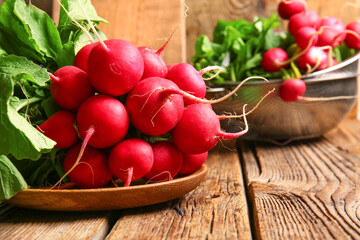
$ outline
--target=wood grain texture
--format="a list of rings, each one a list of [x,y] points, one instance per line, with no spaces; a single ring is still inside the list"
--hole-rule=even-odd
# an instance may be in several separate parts
[[[114,213],[108,212],[85,212],[81,213],[57,212],[48,212],[25,209],[14,207],[13,208],[0,215],[0,239],[5,240],[24,240],[47,239],[57,240],[64,239],[70,240],[91,239],[97,240],[105,238],[111,226]]]
[[[293,143],[286,146],[278,146],[266,144],[246,144],[242,145],[243,159],[246,179],[250,194],[255,230],[259,239],[360,239],[360,153],[353,149],[360,144],[360,140],[356,134],[360,129],[360,121],[345,121],[340,127],[340,130],[330,133],[323,138]]]
[[[112,230],[108,235],[107,240],[120,239],[252,239],[248,216],[248,212],[238,157],[237,153],[233,152],[221,153],[212,151],[206,163],[209,170],[208,175],[204,182],[192,192],[177,200],[144,208],[126,210],[122,212],[122,216],[116,223]]]
[[[206,175],[207,169],[204,164],[200,169],[189,175],[177,178],[171,181],[148,184],[144,181],[135,186],[134,182],[130,187],[112,187],[96,189],[66,189],[62,190],[40,189],[24,189],[6,202],[13,205],[27,208],[43,210],[66,211],[87,211],[110,210],[150,205],[178,198],[193,190],[202,182]]]

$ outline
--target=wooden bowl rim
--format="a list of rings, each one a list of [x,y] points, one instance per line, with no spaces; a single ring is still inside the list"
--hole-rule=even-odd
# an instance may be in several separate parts
[[[181,182],[185,182],[189,180],[198,178],[207,173],[208,169],[206,165],[204,163],[199,169],[189,175],[188,175],[181,177],[172,179],[174,180],[164,182],[154,183],[124,187],[123,186],[119,187],[111,187],[91,189],[30,189],[25,189],[21,190],[18,194],[23,193],[32,193],[36,192],[47,193],[58,193],[56,194],[63,193],[97,193],[101,192],[124,191],[129,191],[140,190],[152,188],[159,188],[164,187]]]

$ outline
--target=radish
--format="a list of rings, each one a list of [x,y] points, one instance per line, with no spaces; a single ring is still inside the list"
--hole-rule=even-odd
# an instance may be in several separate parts
[[[154,157],[154,161],[153,165],[151,169],[143,178],[150,182],[159,182],[172,180],[179,171],[182,165],[183,160],[182,159],[182,153],[170,142],[164,141],[160,141],[151,145],[153,151]]]
[[[56,103],[63,108],[69,110],[77,110],[83,101],[90,97],[95,93],[89,81],[87,73],[80,69],[74,66],[64,66],[56,71],[54,74],[49,74],[52,81],[50,85],[51,94]]]
[[[306,11],[299,13],[296,14],[290,17],[288,25],[289,32],[294,36],[295,36],[297,31],[303,27],[307,26],[315,28],[317,27],[320,21],[320,17],[319,16],[315,11],[311,10],[306,10]]]
[[[187,154],[200,154],[208,151],[216,145],[219,140],[226,139],[232,139],[244,135],[248,131],[248,127],[245,115],[243,116],[246,128],[240,132],[234,133],[228,133],[224,132],[220,129],[220,125],[219,116],[206,104],[191,104],[186,107],[179,122],[172,131],[172,138],[175,146],[181,151]],[[245,113],[245,105],[243,110]],[[227,117],[220,117],[222,119]]]
[[[201,75],[192,65],[191,65],[187,63],[181,63],[173,66],[169,71],[166,77],[168,79],[174,82],[180,89],[189,93],[199,98],[205,98],[206,92],[206,86],[205,82],[202,77],[203,72]],[[184,99],[184,103],[185,105],[189,105],[193,101],[186,99]]]
[[[109,166],[112,173],[118,178],[125,182],[124,187],[129,186],[131,182],[136,180],[142,177],[149,172],[153,165],[154,159],[152,147],[146,142],[143,140],[134,138],[125,140],[115,145],[111,151],[109,158]]]
[[[172,81],[177,84],[180,89],[193,95],[199,98],[205,98],[207,88],[205,82],[203,78],[202,76],[207,72],[211,71],[218,70],[216,74],[210,78],[206,79],[205,80],[209,80],[219,74],[224,69],[218,66],[209,66],[198,71],[191,65],[187,63],[181,63],[179,64],[174,64],[169,71],[166,78]],[[184,99],[185,106],[196,102],[196,101],[189,99]]]
[[[309,47],[313,46],[317,44],[319,38],[317,30],[316,31],[313,27],[309,27],[305,26],[306,27],[303,27],[297,31],[295,37],[295,42],[300,49],[305,49]]]
[[[283,100],[287,102],[297,101],[297,100],[301,99],[304,94],[306,90],[306,87],[305,82],[300,79],[294,78],[286,80],[282,83],[279,89],[279,95],[281,98]]]
[[[359,21],[355,21],[350,23],[346,26],[346,30],[347,32],[345,42],[348,47],[354,49],[359,50],[360,48],[360,23]]]
[[[87,72],[87,63],[88,57],[90,53],[94,46],[95,46],[99,43],[98,42],[94,42],[89,44],[88,44],[81,48],[77,53],[74,60],[74,66],[75,66],[83,70],[83,71]]]
[[[76,118],[78,126],[79,134],[82,139],[86,138],[87,133],[90,129],[94,130],[93,136],[89,140],[88,144],[93,147],[98,148],[105,148],[113,146],[124,138],[127,133],[129,126],[129,118],[126,110],[123,104],[118,100],[112,97],[101,94],[92,96],[88,99],[79,107]]]
[[[77,132],[74,126],[76,118],[74,113],[66,110],[61,110],[48,117],[50,118],[36,128],[49,138],[53,140],[57,143],[55,146],[57,148],[64,149],[68,148],[72,146],[77,142],[78,138]]]
[[[343,33],[345,29],[345,26],[338,18],[329,16],[322,19],[321,19],[318,26],[319,32],[319,37],[318,41],[316,45],[319,46],[330,46],[334,48],[335,47],[345,40],[346,35],[341,33]]]
[[[138,47],[144,61],[144,71],[142,76],[141,79],[144,79],[150,77],[161,77],[165,78],[168,72],[168,69],[166,64],[163,58],[160,56],[161,52],[155,50],[149,47],[142,46],[144,47]]]
[[[289,57],[285,50],[284,50],[278,47],[267,50],[264,54],[261,63],[262,68],[266,71],[269,72],[274,72],[278,71],[283,68],[285,68],[288,64]]]
[[[304,97],[303,95],[305,94],[306,90],[306,85],[304,81],[300,79],[296,78],[292,78],[287,80],[282,83],[279,89],[279,95],[281,99],[287,102],[291,102],[300,100],[305,101],[329,101],[336,100],[353,99],[358,97],[356,96],[345,96],[323,97]]]
[[[144,79],[150,77],[160,77],[165,78],[168,72],[168,67],[165,62],[163,58],[162,59],[161,54],[168,44],[172,38],[177,28],[172,32],[172,33],[166,42],[157,50],[155,50],[149,47],[138,47],[139,50],[142,55],[144,62],[144,71],[143,75],[141,79]]]
[[[330,65],[327,63],[329,62],[328,53],[327,55],[325,51],[318,47],[313,46],[307,51],[297,59],[297,63],[298,67],[302,70],[305,70],[311,67],[315,69],[323,69]]]
[[[278,14],[284,19],[289,19],[292,15],[303,12],[307,9],[306,8],[307,5],[305,0],[283,0],[279,3],[278,8]]]
[[[239,85],[226,95],[218,99],[214,100],[200,99],[184,91],[180,90],[176,84],[170,80],[158,77],[150,77],[139,82],[131,92],[127,96],[125,105],[130,117],[130,122],[141,132],[148,135],[156,136],[164,134],[171,130],[179,121],[184,111],[184,98],[195,102],[212,104],[220,102],[226,99],[232,95],[248,80],[257,78],[267,81],[264,77],[250,77],[242,81]]]
[[[80,1],[78,0],[77,1],[83,12],[87,20],[99,43],[95,45],[88,56],[87,65],[87,70],[91,84],[98,92],[112,96],[120,96],[129,92],[142,77],[144,70],[144,62],[141,54],[137,47],[127,41],[120,39],[111,39],[103,41],[97,32],[94,26],[88,16]]]
[[[140,51],[132,43],[119,39],[104,40],[101,44],[95,45],[89,55],[87,64],[89,79],[93,87],[100,92],[112,96],[120,96],[129,92],[142,77],[144,70],[144,62]]]
[[[184,103],[182,96],[177,94],[168,94],[163,90],[168,89],[174,89],[179,90],[176,84],[166,79],[158,77],[153,77],[141,80],[127,96],[125,105],[129,115],[131,123],[141,132],[150,135],[155,136],[164,134],[172,129],[177,123],[182,116]]]
[[[80,161],[76,164],[75,168],[71,170],[78,158],[81,147],[81,142],[70,149],[67,153],[64,162],[64,170],[69,173],[68,175],[72,183],[73,183],[81,188],[99,188],[104,186],[112,179],[112,174],[108,166],[106,154],[101,150],[92,148],[88,146],[83,153]]]
[[[205,162],[208,156],[208,152],[206,152],[202,153],[193,155],[191,154],[187,154],[183,153],[183,163],[181,168],[179,172],[179,174],[186,175],[190,174],[194,172],[200,168]]]

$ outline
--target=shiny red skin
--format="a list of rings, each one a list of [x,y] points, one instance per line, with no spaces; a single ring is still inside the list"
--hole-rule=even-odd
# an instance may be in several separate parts
[[[317,28],[318,25],[320,21],[320,18],[316,11],[310,10],[306,10],[306,11],[299,13],[296,14],[290,17],[289,20],[288,28],[290,33],[294,36],[295,36],[297,31],[303,27],[307,26],[310,27]]]
[[[196,69],[191,65],[187,63],[181,63],[175,65],[171,67],[166,77],[168,79],[174,82],[180,89],[189,93],[199,98],[205,98],[206,92],[206,86],[205,82],[202,77]],[[194,102],[188,99],[184,99],[184,104],[187,105],[194,103]]]
[[[50,75],[51,80],[50,87],[51,94],[55,102],[61,107],[68,110],[77,110],[82,103],[87,99],[95,94],[95,92],[90,84],[89,79],[87,73],[80,69],[74,66],[64,66],[56,71],[54,74],[55,78]]]
[[[273,48],[268,50],[264,53],[261,63],[261,65],[264,70],[268,72],[274,72],[278,71],[282,68],[286,68],[288,64],[281,64],[289,60],[288,53],[287,55],[286,51],[280,48]]]
[[[323,29],[320,35],[317,43],[316,46],[329,46],[333,47],[333,48],[337,46],[345,40],[346,34],[344,33],[345,27],[345,26],[342,21],[335,17],[328,16],[321,19],[317,28],[320,29],[323,27]],[[332,28],[327,28],[327,27],[331,27]]]
[[[311,46],[313,46],[317,44],[319,37],[316,30],[314,28],[310,27],[303,27],[296,32],[295,38],[295,42],[299,48],[304,49],[306,49],[310,43],[311,40]]]
[[[154,161],[153,165],[151,169],[143,178],[150,182],[161,182],[170,180],[176,176],[180,169],[183,161],[182,157],[182,153],[170,142],[164,141],[160,141],[151,145],[153,151],[154,157]]]
[[[178,94],[173,94],[163,93],[164,89],[172,89],[179,90],[179,87],[173,82],[167,79],[156,77],[152,77],[140,81],[135,87],[127,96],[125,105],[130,117],[131,123],[141,132],[148,135],[155,136],[161,135],[170,131],[179,121],[184,111],[184,101],[182,96]]]
[[[93,148],[87,145],[84,152],[82,157],[76,167],[70,172],[68,176],[72,182],[81,188],[87,189],[104,187],[112,178],[112,173],[111,173],[107,163],[108,161],[106,155],[102,150]],[[69,171],[76,161],[80,151],[81,142],[70,149],[67,153],[64,162],[64,168],[65,172]]]
[[[306,1],[304,0],[284,0],[280,2],[278,6],[278,13],[280,17],[284,19],[288,19],[295,14],[303,12],[306,10]]]
[[[358,37],[354,36],[353,34],[347,33],[346,36],[345,42],[348,47],[354,49],[359,50],[360,48],[360,22],[358,21],[357,21],[349,23],[346,27],[346,29],[352,31],[356,34],[358,34]]]
[[[144,69],[144,62],[141,54],[137,47],[127,41],[119,39],[112,39],[104,41],[106,48],[101,44],[97,44],[92,50],[89,55],[87,63],[87,70],[90,82],[96,91],[112,96],[120,96],[129,92],[142,77]]]
[[[282,83],[279,89],[279,94],[282,100],[289,102],[297,101],[300,96],[301,98],[304,94],[306,90],[306,85],[304,81],[300,79],[293,78],[287,80]]]
[[[97,148],[105,148],[110,147],[121,141],[124,138],[128,131],[129,125],[129,118],[126,110],[123,104],[118,100],[112,97],[101,94],[93,96],[85,101],[80,107],[77,113],[77,121],[79,133],[81,138],[84,139],[88,130],[93,127],[95,130],[88,143],[91,146]]]
[[[149,172],[153,165],[154,160],[154,156],[152,148],[148,143],[143,140],[134,138],[122,141],[113,147],[110,153],[109,160],[108,164],[112,173],[118,178],[126,182],[128,175],[128,169],[133,167],[133,173],[131,181],[134,181],[142,177]]]
[[[200,168],[205,162],[208,156],[208,152],[203,152],[205,153],[195,154],[187,154],[183,153],[183,163],[181,168],[179,172],[179,174],[186,175],[190,174],[194,172]]]
[[[307,68],[307,64],[308,64],[312,67],[314,67],[317,63],[317,61],[320,61],[320,65],[319,65],[318,69],[325,69],[328,64],[328,54],[323,50],[315,46],[313,46],[307,51],[297,59],[297,63],[298,67],[302,70],[306,70]]]
[[[76,120],[76,116],[73,112],[65,110],[61,110],[48,117],[50,118],[36,128],[49,138],[53,140],[57,143],[55,146],[56,148],[65,149],[69,148],[77,142],[78,138],[77,132],[74,126]]]
[[[79,50],[76,55],[74,61],[74,66],[75,66],[79,68],[86,72],[87,72],[87,63],[88,57],[90,53],[94,46],[95,46],[100,43],[99,42],[95,42],[86,45]]]
[[[168,69],[166,64],[164,60],[160,55],[156,53],[156,50],[152,49],[153,48],[142,46],[144,47],[138,47],[139,50],[142,55],[144,62],[144,71],[142,76],[141,79],[144,79],[150,77],[160,77],[165,78],[168,72]]]

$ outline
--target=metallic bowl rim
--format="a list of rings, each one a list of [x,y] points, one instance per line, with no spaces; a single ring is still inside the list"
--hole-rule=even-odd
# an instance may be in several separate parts
[[[345,60],[338,64],[326,69],[303,75],[300,77],[306,82],[316,82],[327,81],[343,79],[356,77],[360,75],[360,73],[355,73],[351,75],[347,75],[344,77],[334,77],[330,78],[326,76],[322,77],[321,76],[321,75],[335,71],[344,67],[360,59],[360,51],[353,56]],[[208,92],[215,92],[222,91],[226,85],[228,87],[234,86],[238,86],[239,82],[232,82],[228,81],[230,82],[225,82],[221,84],[216,84],[216,86],[208,89]],[[272,83],[280,83],[284,80],[280,79],[270,79],[269,82],[265,82],[260,80],[255,80],[247,82],[243,85],[260,85]]]

